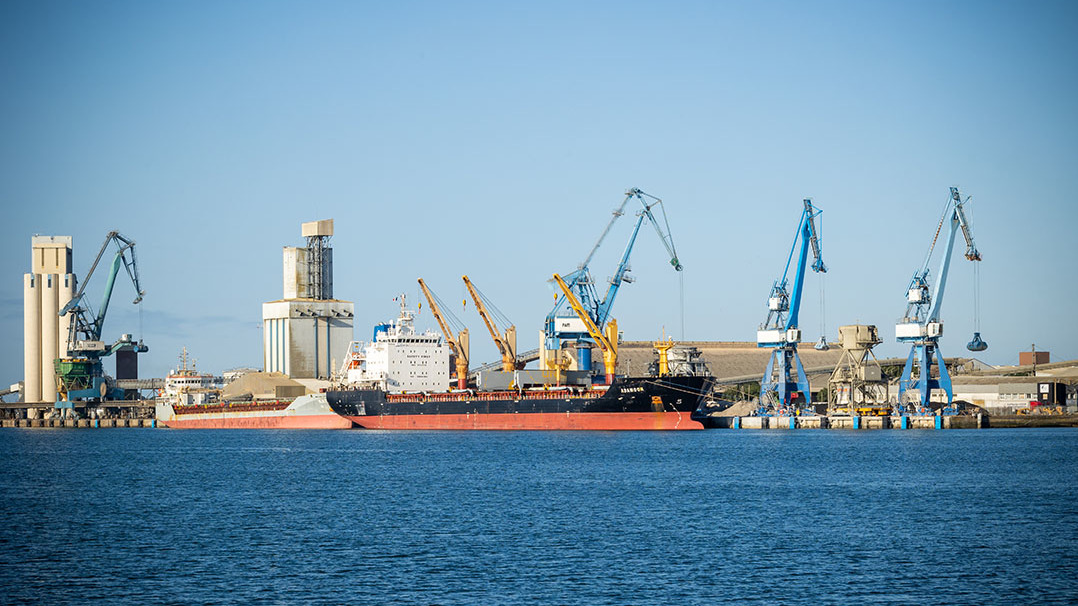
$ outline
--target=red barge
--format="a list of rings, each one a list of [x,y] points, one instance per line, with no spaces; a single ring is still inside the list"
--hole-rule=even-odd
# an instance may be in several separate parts
[[[333,411],[322,394],[300,396],[292,400],[280,399],[239,402],[219,402],[183,405],[167,403],[157,404],[157,417],[159,422],[170,428],[196,429],[245,428],[272,429],[350,429],[354,424]]]

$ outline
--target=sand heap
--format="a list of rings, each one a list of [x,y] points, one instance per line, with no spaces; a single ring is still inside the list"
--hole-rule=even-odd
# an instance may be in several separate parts
[[[306,393],[306,389],[298,382],[278,372],[253,372],[245,374],[226,386],[222,393],[222,400],[228,400],[247,399],[252,397],[261,399],[272,398],[297,397]]]
[[[752,401],[739,401],[733,403],[727,408],[719,412],[711,414],[712,416],[727,417],[735,417],[749,416],[758,408],[758,404]]]

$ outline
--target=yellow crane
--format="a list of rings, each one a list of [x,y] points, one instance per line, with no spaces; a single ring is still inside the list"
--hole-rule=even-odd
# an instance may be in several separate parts
[[[476,306],[477,311],[484,322],[502,357],[503,371],[510,372],[523,368],[523,364],[518,363],[516,355],[516,330],[515,325],[509,325],[503,336],[491,317],[483,296],[465,274],[462,278]]]
[[[437,297],[429,289],[421,277],[418,282],[430,306],[431,310],[447,341],[453,349],[456,357],[455,363],[457,376],[457,387],[462,390],[467,388],[469,360],[469,333],[467,328],[461,328],[455,336],[444,316]]]
[[[598,328],[576,296],[560,275],[554,273],[553,278],[561,289],[568,303],[585,325],[589,333],[598,345],[603,355],[607,386],[613,382],[616,367],[618,340],[617,321],[612,318],[607,321],[605,328],[605,335]]]
[[[659,353],[658,375],[661,377],[666,376],[670,373],[669,368],[669,352],[675,345],[673,338],[667,339],[664,334],[663,340],[653,342],[653,347]]]

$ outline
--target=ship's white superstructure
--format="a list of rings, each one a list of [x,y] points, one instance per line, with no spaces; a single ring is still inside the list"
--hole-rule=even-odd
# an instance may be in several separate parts
[[[380,388],[390,393],[415,392],[444,392],[450,389],[450,347],[439,333],[428,330],[422,333],[417,333],[414,326],[414,312],[406,309],[404,296],[400,295],[401,313],[399,318],[388,323],[376,325],[372,342],[365,343],[353,341],[350,345],[343,370],[344,382],[350,385],[363,385]]]
[[[193,360],[189,363],[188,352],[184,346],[180,358],[180,368],[170,371],[165,380],[165,395],[176,403],[181,405],[204,404],[216,400],[220,393],[220,386],[212,374],[198,374]]]

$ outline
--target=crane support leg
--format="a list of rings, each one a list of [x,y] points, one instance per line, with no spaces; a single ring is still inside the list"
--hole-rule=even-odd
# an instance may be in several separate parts
[[[775,393],[780,407],[786,408],[791,405],[794,392],[800,392],[803,398],[803,403],[799,402],[798,406],[807,407],[811,405],[811,392],[804,368],[795,347],[775,347],[770,357],[761,385],[761,412],[765,407],[762,401],[764,394],[771,392]]]
[[[950,408],[953,401],[953,389],[945,361],[942,356],[935,352],[935,347],[931,348],[937,359],[936,359],[939,369],[939,379],[936,385],[945,391],[946,395],[947,408]]]
[[[945,361],[937,352],[937,346],[932,343],[915,343],[912,347],[901,377],[899,385],[899,402],[901,407],[904,402],[905,392],[912,388],[918,389],[919,393],[918,399],[919,409],[929,409],[931,390],[940,389],[946,393],[946,406],[949,408],[953,401],[953,387]],[[938,367],[939,379],[932,378],[931,371],[933,366]],[[915,362],[917,364],[919,376],[915,379],[911,378]]]
[[[909,389],[914,361],[917,356],[918,350],[916,346],[911,348],[911,349],[902,373],[899,384],[899,407],[904,406],[904,398],[905,392]]]

